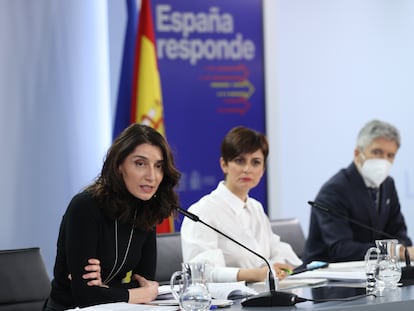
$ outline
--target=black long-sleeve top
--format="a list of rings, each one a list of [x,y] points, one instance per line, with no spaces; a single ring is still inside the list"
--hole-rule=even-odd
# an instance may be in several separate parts
[[[53,301],[67,308],[81,307],[110,302],[127,302],[129,298],[128,288],[139,287],[137,281],[130,277],[136,273],[148,279],[154,279],[156,263],[156,236],[155,229],[149,232],[138,229],[132,229],[132,224],[127,224],[117,221],[117,248],[115,241],[115,220],[106,215],[89,192],[82,192],[72,199],[61,222],[57,246],[57,252],[52,283],[51,297]],[[103,282],[114,268],[117,252],[118,256],[115,272],[119,268],[124,258],[128,246],[131,230],[133,230],[132,238],[126,260],[119,272],[108,284],[109,288],[94,286],[88,286],[82,275],[86,273],[84,268],[88,263],[88,258],[98,258],[101,263],[101,274]],[[133,208],[140,208],[140,200],[131,203],[137,206]]]

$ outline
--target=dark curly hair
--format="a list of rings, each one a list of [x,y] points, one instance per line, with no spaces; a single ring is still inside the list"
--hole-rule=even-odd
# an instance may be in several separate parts
[[[100,205],[109,216],[116,218],[123,222],[128,222],[133,223],[135,227],[145,230],[152,230],[156,224],[160,223],[166,218],[175,213],[176,209],[179,204],[178,200],[178,196],[174,189],[176,187],[181,176],[180,172],[176,169],[173,156],[170,147],[165,139],[161,134],[151,127],[145,125],[134,123],[128,127],[117,137],[108,151],[102,169],[101,173],[97,178],[95,182],[86,188],[98,201]],[[134,197],[127,189],[119,168],[123,162],[134,150],[138,146],[144,143],[159,147],[161,150],[163,158],[163,169],[164,175],[155,195],[149,201],[143,201]],[[135,208],[138,203],[142,208]],[[134,216],[135,211],[137,213],[135,218]]]

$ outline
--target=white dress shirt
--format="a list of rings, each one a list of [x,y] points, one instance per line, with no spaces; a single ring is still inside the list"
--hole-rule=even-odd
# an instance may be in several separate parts
[[[280,237],[272,232],[270,223],[261,203],[250,197],[244,202],[229,190],[221,180],[216,189],[191,206],[188,210],[198,216],[202,221],[223,232],[237,241],[263,256],[270,262],[290,263],[295,266],[302,264],[301,260],[296,255],[289,244],[280,241]],[[184,262],[207,262],[207,279],[211,282],[236,282],[239,268],[256,268],[265,265],[262,259],[201,223],[184,218],[181,228],[181,239]]]

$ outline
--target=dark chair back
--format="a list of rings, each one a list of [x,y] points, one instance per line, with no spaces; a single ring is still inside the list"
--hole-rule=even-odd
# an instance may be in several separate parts
[[[173,233],[166,233],[157,235],[157,258],[156,273],[155,280],[162,285],[170,284],[170,279],[172,274],[176,271],[181,271],[181,264],[183,260],[182,253],[180,233],[178,231]]]
[[[50,281],[39,247],[32,248],[5,250],[0,250],[0,310],[6,310],[11,311],[15,310],[22,311],[26,311],[42,310],[43,305],[50,292]]]

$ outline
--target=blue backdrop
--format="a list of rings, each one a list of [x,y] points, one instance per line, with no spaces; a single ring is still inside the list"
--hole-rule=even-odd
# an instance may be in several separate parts
[[[216,187],[219,180],[224,179],[219,164],[221,141],[228,130],[237,125],[244,125],[265,133],[263,38],[262,1],[216,0],[206,0],[202,1],[184,0],[175,1],[155,0],[152,4],[157,43],[157,50],[162,87],[165,117],[166,136],[175,152],[178,167],[183,174],[179,190],[182,207],[186,208]],[[251,194],[266,206],[266,176]],[[175,225],[178,231],[181,220]]]

